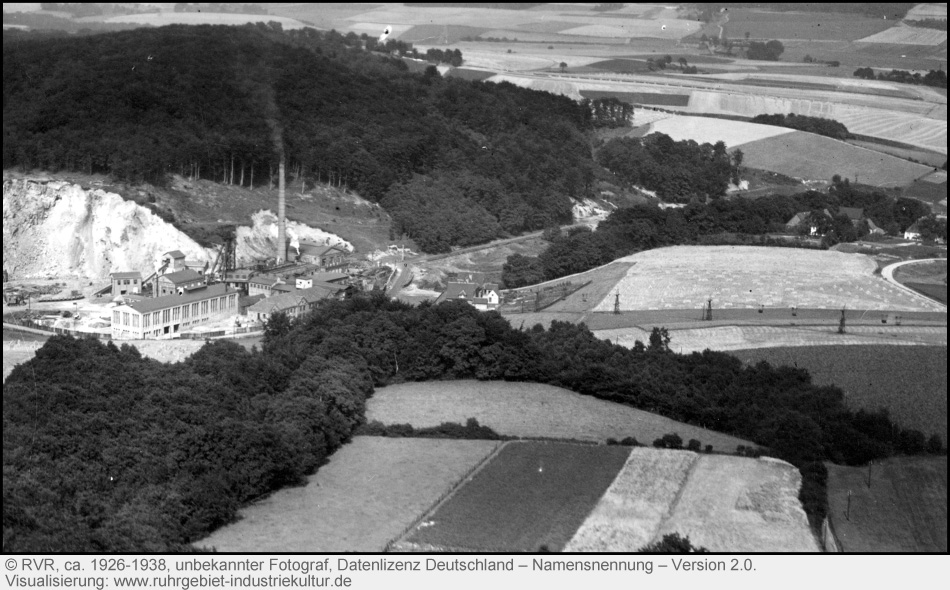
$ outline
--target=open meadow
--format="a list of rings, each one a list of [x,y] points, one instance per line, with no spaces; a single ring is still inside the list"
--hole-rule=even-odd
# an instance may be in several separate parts
[[[394,551],[489,551],[508,552],[549,550],[560,551],[592,510],[625,462],[630,452],[629,447],[543,442],[509,442],[487,463],[412,530],[393,546]]]
[[[446,494],[497,447],[497,441],[394,438],[359,436],[335,452],[327,463],[301,487],[285,488],[239,511],[241,520],[223,527],[194,545],[223,552],[251,553],[262,552],[273,553],[380,552],[392,540],[412,525],[419,516]]]
[[[901,44],[916,45],[935,46],[947,42],[947,31],[903,25],[899,25],[858,40],[858,42],[869,43]]]
[[[862,409],[873,411],[884,408],[900,427],[919,430],[927,436],[938,434],[946,445],[947,439],[947,346],[919,346],[867,345],[862,346],[818,346],[778,347],[749,350],[734,350],[732,354],[750,366],[764,360],[774,366],[786,365],[806,369],[812,377],[813,383],[820,385],[835,385],[843,390],[846,404],[853,410]]]
[[[714,552],[817,552],[819,548],[798,498],[802,477],[797,468],[783,461],[766,457],[755,459],[721,455],[703,455],[696,461],[671,513],[656,533],[658,539],[673,532],[689,537],[694,546],[702,546]]]
[[[613,289],[620,292],[620,310],[701,309],[710,297],[716,309],[773,307],[792,308],[840,309],[845,306],[851,309],[905,311],[944,311],[939,305],[914,296],[874,275],[877,264],[871,257],[831,251],[741,246],[677,246],[644,251],[619,260],[636,263]],[[608,296],[593,307],[594,311],[613,312],[614,296]]]
[[[874,552],[897,553],[920,552],[947,552],[947,456],[939,457],[894,457],[867,467],[850,467],[828,464],[828,488],[829,516],[836,538],[844,552]],[[849,510],[848,493],[851,497]]]
[[[845,142],[814,134],[798,131],[779,136],[775,136],[748,143],[741,148],[746,155],[744,165],[748,167],[776,172],[805,180],[829,180],[836,174],[853,179],[857,178],[863,184],[878,186],[904,186],[933,171],[931,167],[914,163],[891,155],[852,145]]]
[[[795,130],[783,127],[705,117],[673,116],[651,124],[649,133],[656,132],[666,134],[676,141],[691,140],[701,144],[706,143],[714,144],[718,141],[723,141],[729,149],[767,138],[774,138],[795,132]],[[750,166],[747,161],[746,166]]]
[[[893,25],[893,21],[867,17],[853,14],[825,13],[818,14],[806,12],[771,12],[749,9],[730,9],[728,16],[728,21],[724,27],[727,36],[731,38],[740,38],[748,33],[751,38],[768,40],[773,39],[845,40],[852,41],[885,30]]]
[[[633,553],[653,541],[662,522],[670,513],[691,468],[700,456],[689,451],[664,450],[638,447],[633,448],[625,464],[596,506],[565,547],[564,552],[612,552]]]
[[[684,441],[694,438],[718,451],[733,452],[738,445],[753,446],[750,441],[683,423],[630,407],[582,395],[562,388],[536,383],[461,380],[405,383],[378,388],[367,402],[367,421],[377,420],[385,424],[410,424],[417,428],[436,426],[444,422],[464,423],[471,418],[503,435],[531,438],[554,438],[579,440],[604,443],[609,437],[618,440],[631,436],[646,445],[668,433],[677,433]]]

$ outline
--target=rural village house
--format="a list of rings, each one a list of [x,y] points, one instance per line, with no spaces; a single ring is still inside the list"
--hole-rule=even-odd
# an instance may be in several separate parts
[[[437,304],[447,300],[458,299],[467,301],[477,309],[481,311],[498,309],[499,301],[498,285],[493,283],[485,283],[480,286],[474,283],[449,282],[444,292],[436,299],[435,303]]]
[[[904,235],[904,239],[909,240],[913,240],[918,241],[922,239],[919,224],[916,222],[905,230]]]
[[[128,302],[114,307],[112,314],[112,338],[117,339],[144,339],[179,333],[188,327],[228,318],[238,312],[238,292],[229,290],[224,284],[216,284],[211,286],[193,290],[182,295],[177,294]]]

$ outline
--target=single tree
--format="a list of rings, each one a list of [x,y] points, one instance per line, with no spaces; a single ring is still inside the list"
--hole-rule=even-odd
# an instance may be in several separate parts
[[[708,553],[709,551],[703,547],[694,547],[689,540],[689,537],[682,537],[677,533],[671,533],[663,536],[662,540],[647,545],[639,549],[638,553]]]
[[[564,72],[566,69],[568,65],[566,62],[562,61],[559,65],[561,72]]]

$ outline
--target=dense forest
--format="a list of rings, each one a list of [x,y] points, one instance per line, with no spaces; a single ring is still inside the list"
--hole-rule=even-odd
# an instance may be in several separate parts
[[[3,166],[109,174],[122,179],[160,183],[171,173],[249,187],[272,183],[282,154],[294,182],[320,182],[347,187],[392,209],[395,231],[408,233],[426,251],[441,252],[459,244],[571,222],[571,198],[590,195],[594,166],[586,131],[593,128],[595,111],[590,104],[510,85],[441,78],[434,67],[416,75],[388,52],[407,53],[410,47],[395,40],[379,47],[374,39],[306,29],[284,32],[277,23],[244,26],[174,26],[76,38],[4,41],[4,105]],[[451,187],[452,206],[433,209],[430,186]],[[491,230],[474,236],[466,227],[488,219]]]
[[[658,337],[628,349],[598,339],[584,326],[556,322],[548,329],[515,330],[497,312],[481,313],[462,301],[412,306],[377,295],[360,295],[348,301],[325,301],[314,312],[293,322],[278,313],[268,325],[262,350],[249,350],[230,342],[212,342],[181,364],[165,364],[142,358],[135,348],[54,335],[31,360],[15,368],[4,384],[4,552],[144,552],[186,550],[213,529],[233,519],[239,506],[272,490],[301,482],[364,423],[365,401],[375,386],[404,381],[473,378],[547,383],[749,439],[801,467],[806,479],[800,495],[813,522],[820,522],[825,510],[821,460],[858,464],[894,453],[940,452],[941,440],[896,427],[884,413],[850,412],[838,388],[814,386],[805,370],[759,364],[748,368],[731,355],[706,351],[685,356],[669,352],[668,340]],[[445,429],[448,436],[481,435],[477,423]]]
[[[754,123],[785,127],[817,134],[841,140],[845,140],[852,137],[846,126],[838,121],[831,119],[798,115],[792,113],[787,115],[779,114],[764,114],[753,117],[750,122]]]
[[[943,88],[947,88],[947,78],[946,73],[942,70],[931,70],[922,76],[919,72],[912,72],[904,70],[893,69],[888,72],[882,72],[875,74],[875,71],[869,67],[856,69],[853,75],[863,79],[888,81],[908,84],[929,86]]]
[[[652,191],[666,201],[686,203],[695,198],[718,197],[724,195],[732,172],[732,162],[723,142],[701,145],[691,140],[675,141],[665,134],[655,133],[642,138],[627,137],[612,139],[599,149],[596,157],[598,162],[625,183],[640,186]]]
[[[856,225],[840,211],[840,207],[863,208],[865,216],[891,235],[897,234],[931,212],[927,205],[914,199],[890,197],[882,193],[854,189],[847,180],[836,176],[829,193],[811,191],[791,196],[771,196],[752,200],[741,198],[713,200],[707,203],[693,202],[682,208],[662,209],[655,205],[641,205],[616,210],[593,231],[587,228],[572,229],[562,236],[559,232],[544,232],[551,244],[536,258],[517,254],[510,256],[503,267],[502,282],[510,289],[585,271],[639,251],[672,245],[729,243],[740,244],[782,245],[764,236],[772,232],[786,233],[785,225],[796,213],[809,212],[822,222],[823,248],[841,242],[851,242],[868,235],[869,227],[865,221]],[[826,208],[831,216],[824,215]]]

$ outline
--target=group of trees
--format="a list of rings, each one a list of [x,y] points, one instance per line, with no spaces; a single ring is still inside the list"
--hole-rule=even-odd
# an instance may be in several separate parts
[[[473,82],[429,74],[411,74],[401,60],[366,51],[376,39],[305,29],[286,32],[276,23],[238,27],[174,26],[89,37],[5,43],[3,166],[106,173],[122,179],[161,182],[171,173],[252,187],[272,182],[282,152],[292,179],[345,186],[393,209],[396,231],[409,233],[427,251],[446,251],[452,246],[571,221],[570,198],[590,195],[594,166],[586,133],[594,124],[594,109],[569,98],[502,84]],[[469,200],[443,208],[427,207],[433,184]],[[469,229],[485,220],[495,233]]]
[[[762,124],[785,127],[817,134],[841,140],[845,140],[853,137],[844,124],[832,119],[799,115],[792,113],[787,115],[779,114],[764,114],[753,117],[750,122]]]
[[[428,61],[436,63],[446,63],[456,67],[462,65],[463,59],[461,51],[457,48],[453,50],[449,49],[443,50],[431,48],[426,51],[425,58]]]
[[[778,61],[781,55],[784,51],[784,46],[779,40],[771,40],[764,43],[763,42],[753,41],[749,43],[746,52],[747,58],[755,60]]]
[[[942,70],[930,70],[927,74],[923,75],[918,72],[911,73],[910,71],[893,69],[888,72],[882,72],[875,74],[875,71],[869,67],[856,69],[853,75],[857,77],[870,80],[881,80],[908,84],[929,86],[943,88],[947,88],[947,78],[946,73]]]
[[[812,219],[819,228],[825,246],[856,240],[868,235],[869,228],[866,221],[855,226],[839,207],[863,208],[864,214],[891,235],[897,235],[929,212],[927,205],[914,199],[894,198],[882,193],[855,189],[848,181],[836,176],[829,193],[810,191],[791,196],[771,196],[754,199],[718,199],[706,203],[695,201],[682,208],[662,209],[655,205],[640,205],[616,210],[593,231],[588,228],[573,228],[565,235],[546,231],[545,236],[551,243],[537,258],[511,254],[503,266],[502,280],[507,288],[520,287],[585,271],[642,250],[681,244],[748,243],[742,236],[764,236],[769,233],[786,233],[785,225],[796,213],[811,212],[805,226],[809,230]],[[936,236],[945,229],[935,220]],[[763,237],[758,243],[770,243]]]
[[[142,358],[135,348],[54,335],[30,361],[15,368],[4,385],[4,549],[13,552],[138,552],[181,550],[233,518],[239,505],[285,485],[298,483],[364,423],[365,403],[374,386],[403,381],[474,378],[548,383],[752,440],[778,456],[803,467],[825,460],[856,464],[900,452],[940,451],[942,441],[894,426],[884,413],[850,412],[838,388],[814,386],[805,370],[759,364],[749,368],[730,355],[708,351],[685,356],[671,354],[658,331],[658,342],[627,349],[596,338],[585,326],[554,322],[549,329],[516,330],[497,313],[481,313],[462,301],[412,306],[377,295],[361,295],[346,301],[326,301],[310,314],[292,322],[278,313],[268,325],[262,351],[226,342],[209,343],[185,362],[172,365]],[[484,430],[472,422],[464,427],[447,425],[430,434],[460,436]],[[810,516],[823,517],[820,493]]]
[[[674,141],[665,134],[656,133],[642,138],[617,138],[608,142],[599,149],[596,156],[597,162],[618,177],[623,182],[642,187],[655,192],[666,201],[687,202],[694,198],[718,197],[724,195],[732,172],[732,162],[723,142],[701,145],[692,140]]]

